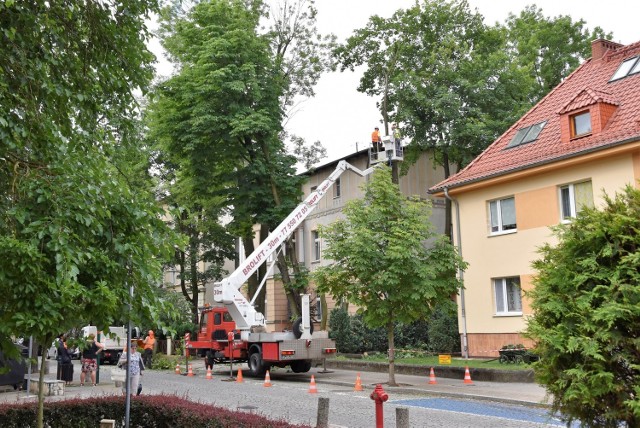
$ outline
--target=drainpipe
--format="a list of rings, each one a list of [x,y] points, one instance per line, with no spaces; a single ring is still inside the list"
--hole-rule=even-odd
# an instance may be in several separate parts
[[[460,288],[462,327],[463,332],[462,341],[462,351],[465,359],[469,359],[468,350],[466,314],[465,296],[464,283],[464,270],[459,265],[458,274],[461,285]],[[461,227],[460,226],[460,213],[459,204],[457,200],[449,196],[448,189],[446,186],[444,192],[445,197],[455,205],[456,211],[456,231],[457,247],[460,258],[462,258]]]

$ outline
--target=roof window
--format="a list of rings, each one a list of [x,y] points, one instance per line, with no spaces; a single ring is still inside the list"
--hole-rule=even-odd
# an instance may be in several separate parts
[[[548,121],[544,121],[524,128],[519,129],[516,134],[506,147],[508,148],[515,147],[536,140],[538,136]]]
[[[626,77],[626,76],[640,72],[640,64],[639,57],[633,57],[622,62],[622,63],[614,74],[610,80],[610,82]]]

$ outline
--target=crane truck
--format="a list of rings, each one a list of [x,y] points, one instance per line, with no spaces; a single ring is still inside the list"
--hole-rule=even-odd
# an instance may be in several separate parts
[[[272,366],[283,367],[289,366],[294,373],[308,372],[312,365],[312,360],[316,360],[334,357],[336,352],[335,342],[329,338],[326,331],[314,332],[310,317],[309,294],[302,294],[302,317],[293,323],[292,331],[274,332],[266,332],[265,316],[254,308],[254,301],[265,282],[265,277],[250,302],[240,290],[250,276],[276,252],[317,206],[320,201],[343,172],[350,170],[363,177],[371,173],[374,166],[363,171],[342,160],[338,164],[335,170],[289,214],[255,250],[227,277],[207,288],[204,295],[213,297],[214,305],[207,305],[200,309],[200,319],[196,337],[192,339],[189,334],[185,335],[185,348],[194,350],[199,356],[206,357],[212,362],[221,363],[232,361],[248,363],[250,374],[257,377],[263,376]],[[274,261],[268,271],[272,270]]]

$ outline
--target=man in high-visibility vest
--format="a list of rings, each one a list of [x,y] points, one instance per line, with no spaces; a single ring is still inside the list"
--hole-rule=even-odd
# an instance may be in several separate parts
[[[374,131],[373,131],[371,136],[373,149],[377,152],[381,151],[382,149],[382,141],[379,132],[379,128],[375,127]]]

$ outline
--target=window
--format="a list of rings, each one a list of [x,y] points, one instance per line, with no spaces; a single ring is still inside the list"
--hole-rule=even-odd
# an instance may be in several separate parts
[[[320,241],[319,234],[317,230],[312,231],[313,249],[313,260],[315,261],[319,261],[321,256],[320,251]]]
[[[341,194],[341,182],[339,177],[335,182],[333,188],[333,198],[340,198]]]
[[[515,231],[516,227],[515,202],[514,197],[507,198],[493,201],[489,203],[491,230],[492,233],[500,233],[508,231]]]
[[[500,278],[494,279],[494,286],[496,310],[496,314],[522,314],[522,307],[520,281],[519,277],[510,277],[506,278]]]
[[[310,189],[310,192],[312,192],[316,191],[317,187],[317,184],[316,186],[312,186]]]
[[[635,57],[626,60],[621,64],[610,80],[610,82],[616,80],[623,78],[627,76],[635,73],[640,72],[640,61],[638,61],[639,57]]]
[[[571,116],[571,136],[572,138],[584,135],[591,133],[591,127],[590,112],[589,111]]]
[[[318,297],[316,299],[316,317],[315,317],[317,321],[322,321],[323,317],[322,308],[321,299],[322,298]]]
[[[534,141],[535,141],[546,124],[546,121],[533,125],[519,129],[516,134],[506,147],[509,148]]]
[[[593,202],[592,185],[591,181],[586,181],[584,182],[571,184],[560,187],[561,220],[566,221],[576,217],[579,212],[585,207],[593,207]]]

